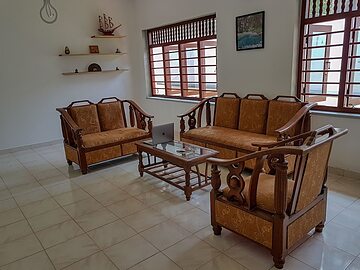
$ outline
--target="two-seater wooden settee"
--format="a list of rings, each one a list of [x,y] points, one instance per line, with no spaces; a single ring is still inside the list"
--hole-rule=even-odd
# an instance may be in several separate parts
[[[60,114],[61,126],[64,139],[64,146],[66,158],[69,165],[73,162],[79,165],[82,173],[86,174],[88,170],[88,166],[104,161],[131,154],[136,153],[136,142],[151,137],[152,123],[152,116],[144,112],[134,101],[128,100],[121,100],[115,97],[103,98],[99,103],[95,104],[88,100],[76,101],[71,103],[68,107],[56,109]]]
[[[218,97],[206,98],[197,105],[184,114],[178,116],[180,119],[180,137],[182,141],[191,143],[213,149],[219,151],[218,158],[230,159],[240,157],[253,152],[266,148],[267,144],[276,142],[310,130],[310,109],[317,104],[310,104],[302,102],[296,97],[292,96],[279,96],[269,101],[264,95],[256,94],[250,94],[243,98],[234,93],[225,93]],[[245,163],[247,168],[253,169],[255,165],[255,160],[249,160]],[[211,102],[215,103],[215,109],[211,108]],[[188,124],[188,129],[186,126],[186,119]],[[206,122],[205,126],[201,123]]]

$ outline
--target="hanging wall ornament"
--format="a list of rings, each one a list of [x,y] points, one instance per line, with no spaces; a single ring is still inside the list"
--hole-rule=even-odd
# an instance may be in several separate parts
[[[42,20],[46,23],[50,24],[54,23],[57,19],[58,15],[57,11],[54,7],[50,2],[50,0],[43,0],[44,2],[44,3],[40,11],[40,16]]]

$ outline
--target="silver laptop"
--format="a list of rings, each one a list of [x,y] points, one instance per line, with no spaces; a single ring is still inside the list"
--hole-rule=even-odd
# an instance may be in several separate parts
[[[154,126],[152,129],[152,141],[145,142],[154,145],[165,143],[169,142],[174,141],[174,123],[169,123],[171,124],[158,125],[160,126]]]

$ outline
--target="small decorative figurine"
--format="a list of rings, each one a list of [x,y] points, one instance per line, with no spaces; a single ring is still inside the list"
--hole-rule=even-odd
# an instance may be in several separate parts
[[[117,47],[116,53],[121,53],[121,52]]]
[[[70,50],[68,46],[66,46],[65,49],[65,54],[68,55],[70,54]]]
[[[114,31],[121,26],[121,24],[116,27],[114,27],[113,19],[105,14],[104,13],[102,18],[102,16],[99,16],[99,27],[98,31],[104,35],[109,36],[113,36]]]
[[[119,67],[116,67],[116,70],[119,71]]]
[[[75,69],[75,73],[78,73],[78,69]]]
[[[88,70],[90,72],[98,72],[102,71],[101,67],[97,64],[95,63],[93,63],[89,65]]]

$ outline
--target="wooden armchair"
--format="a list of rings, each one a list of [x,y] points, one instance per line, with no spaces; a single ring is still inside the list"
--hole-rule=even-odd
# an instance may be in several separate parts
[[[211,221],[215,235],[220,235],[223,227],[248,238],[270,249],[276,268],[282,268],[284,264],[286,255],[306,239],[307,233],[315,227],[316,232],[321,232],[324,226],[326,215],[326,209],[327,189],[326,184],[328,163],[333,141],[337,138],[346,134],[348,130],[335,129],[331,126],[326,126],[315,131],[310,131],[272,145],[267,144],[268,149],[230,160],[211,158],[207,160],[212,166],[211,213]],[[245,162],[250,159],[256,159],[256,164],[251,176],[243,179],[242,173],[245,166]],[[295,170],[291,179],[288,178],[288,166],[285,155],[295,155]],[[227,178],[227,188],[220,190],[221,184],[220,173],[218,166],[226,167],[229,171]],[[275,175],[262,173],[265,159],[270,162],[275,171]]]

